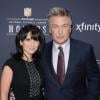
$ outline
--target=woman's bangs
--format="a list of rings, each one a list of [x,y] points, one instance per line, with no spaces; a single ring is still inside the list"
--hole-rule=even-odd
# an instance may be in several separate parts
[[[32,34],[31,38],[37,41],[39,41],[39,34]]]

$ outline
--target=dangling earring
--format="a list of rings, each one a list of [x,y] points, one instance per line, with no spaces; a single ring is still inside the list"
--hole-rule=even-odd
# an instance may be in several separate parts
[[[40,53],[40,48],[38,50]]]

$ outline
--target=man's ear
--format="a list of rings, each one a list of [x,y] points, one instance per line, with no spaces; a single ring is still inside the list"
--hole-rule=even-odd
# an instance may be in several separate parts
[[[49,25],[49,33],[51,36],[51,30]]]

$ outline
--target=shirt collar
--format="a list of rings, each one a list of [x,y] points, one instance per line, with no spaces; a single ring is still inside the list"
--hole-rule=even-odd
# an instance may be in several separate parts
[[[66,42],[61,45],[61,46],[64,50],[69,44],[70,46],[70,37]],[[54,41],[53,42],[53,46],[54,50],[58,50],[59,45]]]

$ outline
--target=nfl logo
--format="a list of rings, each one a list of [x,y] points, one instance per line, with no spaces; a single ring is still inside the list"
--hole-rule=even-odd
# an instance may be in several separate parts
[[[32,15],[32,9],[30,8],[24,8],[24,16],[29,17]]]

